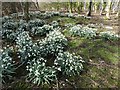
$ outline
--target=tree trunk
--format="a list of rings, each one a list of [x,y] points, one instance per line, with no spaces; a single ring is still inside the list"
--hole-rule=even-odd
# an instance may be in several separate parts
[[[103,4],[104,4],[103,0],[101,0],[99,8],[100,12],[100,15],[102,15],[103,9]]]
[[[16,6],[16,2],[11,2],[11,13],[17,13]]]
[[[84,12],[86,9],[86,0],[85,1],[84,3],[83,1],[84,5]]]
[[[29,20],[29,2],[25,2],[25,10],[24,8],[25,14],[25,19],[27,23]]]
[[[40,10],[40,6],[39,5],[38,0],[36,0],[36,4],[39,11]]]
[[[106,8],[106,18],[109,19],[110,17],[110,8],[111,0],[108,0]]]
[[[80,13],[80,2],[78,0],[77,5],[77,12]]]
[[[21,1],[20,4],[22,9],[23,15],[25,14],[24,7],[23,3]]]
[[[87,16],[91,16],[92,6],[92,0],[90,0],[89,5],[89,10]]]
[[[95,14],[97,11],[98,3],[97,2],[94,2],[94,6],[93,6],[95,10],[94,9]]]
[[[118,18],[120,15],[120,1],[118,1],[118,9],[117,7],[118,11],[116,15]]]
[[[69,0],[69,13],[70,13],[74,12],[72,10],[72,0]]]

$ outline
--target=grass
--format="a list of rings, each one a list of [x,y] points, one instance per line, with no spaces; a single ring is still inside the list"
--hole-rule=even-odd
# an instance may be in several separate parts
[[[66,37],[68,37],[69,40],[70,38],[69,43],[69,51],[72,52],[76,52],[78,54],[82,55],[84,58],[89,59],[94,59],[98,60],[101,59],[105,61],[107,63],[117,64],[119,60],[118,54],[119,50],[118,49],[118,45],[113,43],[114,44],[110,44],[109,42],[104,41],[100,39],[91,40],[89,39],[85,39],[78,37],[71,37],[69,33],[68,34],[67,30],[63,30],[65,31],[63,32]]]
[[[104,41],[100,39],[90,40],[91,39],[86,39],[78,37],[73,37],[69,34],[67,29],[66,29],[61,32],[68,38],[69,43],[68,44],[68,51],[72,53],[74,52],[75,53],[78,55],[80,55],[84,58],[85,62],[89,62],[88,63],[84,65],[85,72],[84,72],[78,77],[74,77],[73,80],[74,81],[76,86],[78,87],[87,88],[95,88],[99,87],[103,88],[112,87],[117,87],[118,83],[118,67],[117,65],[119,61],[119,58],[118,53],[120,53],[120,52],[118,49],[118,45],[114,43],[111,42],[111,43]],[[74,18],[62,17],[56,16],[46,20],[49,23],[55,20],[60,20],[60,25],[63,26],[68,23],[77,24],[89,24],[91,20],[86,19],[82,18],[72,19]],[[24,82],[20,81],[12,85],[16,90],[18,89],[18,90],[22,87],[22,89],[27,90],[27,87],[31,86],[27,84]],[[105,31],[101,29],[100,29],[100,31]]]
[[[77,24],[85,24],[86,25],[90,23],[90,20],[86,18],[81,17],[77,18],[73,18],[65,17],[55,16],[45,20],[49,23],[53,21],[57,21],[60,20],[60,25],[63,26],[66,24],[70,23],[74,25]]]
[[[92,87],[96,88],[98,87],[105,88],[112,87],[117,87],[118,83],[118,67],[117,65],[119,61],[119,57],[118,54],[120,51],[118,49],[118,45],[115,43],[104,41],[100,39],[91,40],[87,39],[85,39],[78,37],[70,37],[70,36],[66,29],[64,32],[64,34],[67,38],[68,36],[69,42],[69,47],[68,51],[72,53],[74,52],[78,55],[80,55],[86,60],[84,61],[91,63],[84,66],[87,72],[86,72],[79,77],[79,79],[77,76],[77,80],[74,82],[77,82],[77,87]]]

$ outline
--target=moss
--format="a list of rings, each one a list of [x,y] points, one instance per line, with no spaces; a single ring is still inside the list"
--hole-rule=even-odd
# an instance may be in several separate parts
[[[117,86],[117,83],[118,79],[117,81],[118,73],[117,74],[118,69],[116,68],[112,68],[105,66],[99,65],[101,66],[94,65],[90,66],[89,64],[88,67],[89,68],[88,72],[80,76],[79,80],[80,80],[77,85],[82,85],[79,87],[85,87],[86,86],[88,88],[95,88],[99,87],[104,88],[113,87]]]
[[[74,38],[74,40],[72,40],[69,42],[69,46],[72,48],[76,48],[77,47],[84,42],[83,41],[83,40],[79,38]]]
[[[115,87],[117,86],[118,70],[118,68],[116,64],[117,64],[119,60],[118,53],[118,46],[115,44],[110,43],[112,44],[108,43],[110,42],[105,42],[100,39],[92,40],[84,39],[77,37],[71,37],[71,40],[69,42],[69,52],[73,52],[77,53],[77,54],[82,56],[86,61],[86,62],[90,62],[88,61],[91,60],[93,61],[90,63],[94,63],[97,65],[87,65],[85,66],[87,70],[87,72],[81,75],[79,78],[77,77],[78,80],[77,81],[76,79],[77,83],[76,85],[79,87],[91,87],[89,88],[93,87],[95,88],[100,87],[102,88]],[[104,61],[104,63],[101,63],[101,61]]]
[[[23,80],[24,81],[21,80],[17,80],[19,81],[15,81],[15,83],[12,83],[11,86],[12,90],[31,90],[30,87],[30,85]]]
[[[70,37],[70,33],[69,33],[68,29],[63,30],[62,32],[66,37]]]
[[[59,21],[61,26],[65,26],[63,25],[70,23],[75,24],[76,21],[77,20],[72,18],[66,17],[65,17],[56,16],[52,17],[48,19],[45,20],[49,23],[53,21]]]
[[[106,62],[110,63],[117,64],[119,59],[118,54],[114,53],[111,53],[111,52],[104,49],[100,49],[102,50],[98,50],[97,52],[99,56],[100,57],[106,61]]]
[[[76,24],[85,24],[86,25],[90,23],[90,20],[86,18],[82,17],[78,17],[80,18],[76,18]]]

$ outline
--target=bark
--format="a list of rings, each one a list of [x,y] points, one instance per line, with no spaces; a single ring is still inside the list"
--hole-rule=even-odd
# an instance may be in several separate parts
[[[108,0],[106,8],[106,18],[110,19],[108,18],[110,18],[110,8],[111,0]]]
[[[119,19],[120,18],[120,0],[118,3],[118,11],[116,15]],[[120,21],[120,20],[119,20],[119,21]]]
[[[17,13],[16,6],[16,2],[11,2],[11,13]]]
[[[39,11],[40,7],[38,1],[39,0],[36,0],[36,4]]]
[[[84,10],[86,10],[86,0],[85,0],[84,5]]]
[[[78,0],[77,5],[77,12],[80,13],[80,2]]]
[[[98,3],[96,2],[94,2],[94,10],[95,14],[97,11]]]
[[[25,15],[25,19],[27,23],[29,20],[29,2],[25,2],[25,9],[24,7]]]
[[[104,4],[103,0],[101,0],[99,8],[100,12],[100,15],[102,15],[103,9],[103,4]]]
[[[23,14],[24,16],[25,11],[24,10],[24,6],[23,2],[20,1],[22,0],[19,0],[20,6]]]
[[[69,13],[72,13],[73,12],[72,7],[72,0],[69,0]]]
[[[92,0],[90,0],[89,5],[89,10],[87,16],[91,16],[92,6]]]

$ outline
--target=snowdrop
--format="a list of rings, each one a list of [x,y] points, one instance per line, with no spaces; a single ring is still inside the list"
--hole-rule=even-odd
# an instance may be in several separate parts
[[[0,75],[0,79],[1,77],[4,82],[4,79],[2,78],[8,77],[8,79],[10,75],[11,77],[11,73],[13,73],[15,69],[14,67],[14,63],[12,57],[11,58],[10,53],[12,53],[12,50],[9,48],[7,48],[3,49],[3,50],[1,54],[1,58],[2,66],[1,64],[2,72],[1,74],[3,75]]]
[[[53,81],[56,80],[56,70],[55,72],[54,68],[47,66],[45,66],[46,60],[42,59],[44,58],[39,57],[38,59],[34,59],[31,61],[32,60],[29,61],[27,66],[26,67],[29,72],[27,76],[28,76],[28,80],[32,81],[33,83],[38,85],[51,84],[49,83]]]
[[[73,26],[70,30],[71,31],[69,31],[71,35],[76,36],[78,36],[90,39],[93,38],[95,38],[97,29],[90,28],[88,27],[83,27],[80,25],[75,25],[77,26]]]
[[[100,32],[99,36],[103,39],[106,40],[118,40],[120,37],[120,36],[109,31],[105,31],[107,32]]]
[[[79,75],[81,71],[83,68],[82,62],[84,62],[83,59],[76,56],[73,55],[75,54],[71,54],[68,52],[60,52],[62,53],[58,53],[57,57],[54,62],[54,63],[57,68],[56,67],[57,70],[62,72],[64,76],[65,75],[70,76]]]
[[[67,42],[68,42],[64,35],[59,31],[54,31],[56,30],[52,31],[48,34],[47,34],[46,38],[41,40],[41,41],[38,42],[40,49],[40,51],[43,57],[44,55],[47,56],[49,54],[56,54],[56,53],[60,51],[58,50],[63,50],[66,45],[67,47]]]

